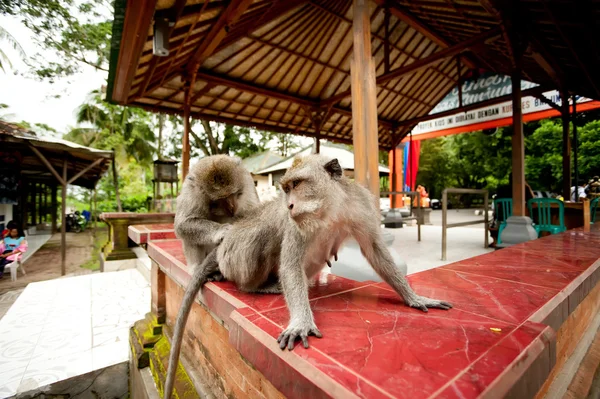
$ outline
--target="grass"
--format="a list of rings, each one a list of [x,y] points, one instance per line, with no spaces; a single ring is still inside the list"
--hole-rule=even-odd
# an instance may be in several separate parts
[[[90,270],[95,271],[100,269],[100,264],[99,255],[102,247],[108,240],[108,231],[107,227],[105,223],[98,223],[96,234],[94,239],[92,252],[91,257],[87,262],[81,265],[81,267]]]

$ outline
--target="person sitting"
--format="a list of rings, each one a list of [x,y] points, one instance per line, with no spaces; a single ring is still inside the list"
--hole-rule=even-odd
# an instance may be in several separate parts
[[[14,224],[10,230],[8,236],[3,239],[0,243],[0,279],[2,278],[6,265],[10,264],[18,259],[19,255],[27,250],[27,243],[23,231]]]

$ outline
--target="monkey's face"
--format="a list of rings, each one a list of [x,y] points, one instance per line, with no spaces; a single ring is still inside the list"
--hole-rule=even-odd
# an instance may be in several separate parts
[[[224,198],[220,198],[209,201],[209,210],[212,215],[222,217],[235,217],[239,208],[239,202],[243,195],[243,191],[240,190]]]
[[[342,170],[337,159],[330,160],[324,157],[316,155],[313,155],[302,159],[297,158],[290,169],[285,174],[280,181],[280,185],[285,194],[286,205],[293,220],[300,222],[310,218],[321,218],[328,205],[328,199],[332,186],[342,175]]]

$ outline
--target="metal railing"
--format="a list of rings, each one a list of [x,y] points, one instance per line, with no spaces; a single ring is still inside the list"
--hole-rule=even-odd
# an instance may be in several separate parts
[[[390,195],[407,195],[411,197],[410,206],[410,213],[416,216],[403,217],[401,221],[410,220],[417,220],[418,241],[421,241],[421,232],[422,216],[423,214],[421,205],[421,200],[420,193],[416,191],[395,191],[391,192],[385,191],[380,193],[380,197],[386,197]],[[414,200],[413,196],[417,198],[417,204],[420,205],[416,207],[417,211],[415,213],[413,210],[414,206],[413,205]],[[392,208],[391,203],[390,204],[390,209],[398,209],[396,208]]]
[[[488,220],[489,194],[487,190],[479,189],[448,188],[447,188],[443,190],[442,201],[442,260],[446,261],[447,232],[447,228],[471,225],[475,224],[484,223],[485,236],[484,239],[484,248],[487,248],[489,243],[488,239],[489,227]],[[482,220],[469,221],[449,224],[447,223],[448,197],[449,192],[451,194],[474,194],[483,195],[484,199],[484,219]]]

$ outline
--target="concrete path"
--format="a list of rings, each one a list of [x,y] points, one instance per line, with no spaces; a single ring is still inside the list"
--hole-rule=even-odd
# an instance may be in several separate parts
[[[150,309],[150,286],[136,269],[123,271],[62,278],[29,284],[6,314],[0,321],[0,398],[4,398],[49,384],[128,360],[128,331],[133,322],[143,318]]]

